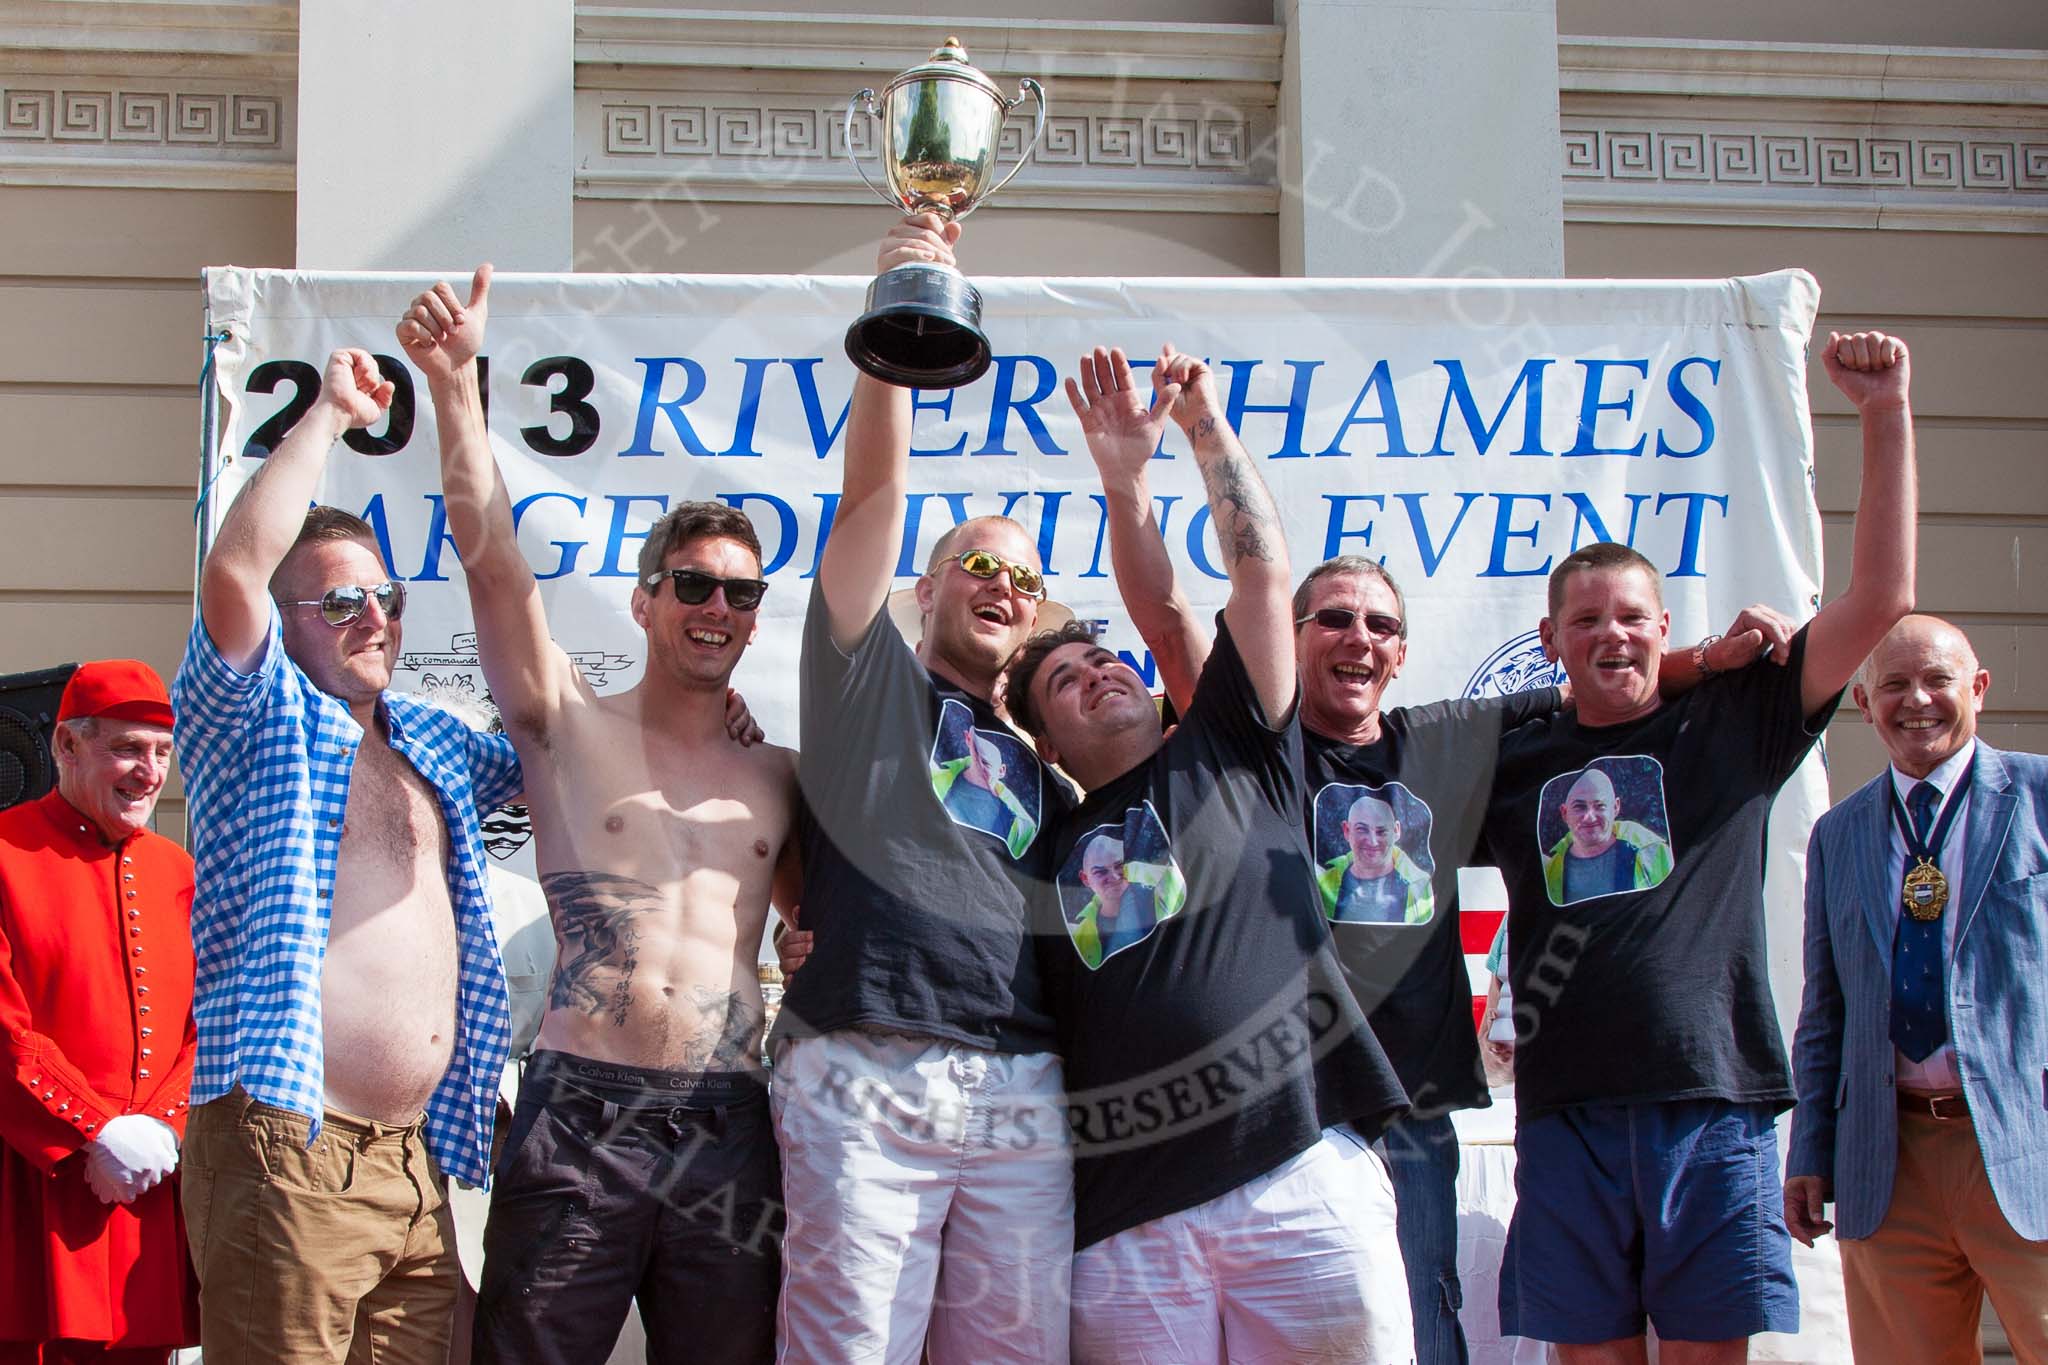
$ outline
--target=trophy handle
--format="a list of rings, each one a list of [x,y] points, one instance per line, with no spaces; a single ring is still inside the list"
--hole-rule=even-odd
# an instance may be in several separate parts
[[[875,105],[875,91],[870,88],[861,90],[849,100],[846,111],[846,123],[847,131],[845,153],[861,178],[884,202],[901,212],[904,207],[894,196],[873,181],[854,152],[852,132],[856,113],[865,113],[874,126],[879,127],[879,115]]]
[[[1006,114],[1022,104],[1027,94],[1034,100],[1036,108],[1033,134],[1017,161],[1003,177],[976,199],[975,203],[958,216],[964,217],[1009,183],[1029,159],[1043,138],[1046,119],[1046,102],[1042,87],[1033,79],[1026,78],[1021,81],[1018,97],[1003,106]]]

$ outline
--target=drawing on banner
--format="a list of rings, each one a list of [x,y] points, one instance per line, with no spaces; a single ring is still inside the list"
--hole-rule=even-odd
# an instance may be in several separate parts
[[[453,634],[445,651],[403,652],[395,667],[399,672],[419,672],[423,674],[423,686],[463,687],[473,690],[481,669],[474,630]],[[593,650],[564,650],[570,660],[584,675],[594,689],[604,689],[612,681],[611,676],[634,667],[638,662],[629,655]],[[450,670],[437,673],[428,670]]]
[[[1128,809],[1121,822],[1098,825],[1081,837],[1059,877],[1058,891],[1067,931],[1078,954],[1091,970],[1099,968],[1107,959],[1149,937],[1160,924],[1176,915],[1186,905],[1186,880],[1173,856],[1164,827],[1150,801]]]
[[[1463,694],[1468,700],[1507,696],[1520,692],[1560,685],[1567,680],[1561,663],[1554,663],[1545,656],[1538,631],[1530,630],[1508,640],[1493,652],[1474,672],[1465,685]]]
[[[1020,739],[1008,733],[975,727],[969,706],[950,698],[943,702],[930,762],[930,775],[934,792],[954,823],[986,833],[1004,844],[1012,858],[1020,858],[1029,848],[1039,830],[1041,814],[1040,768]]]
[[[1336,922],[1423,926],[1432,920],[1434,860],[1430,847],[1432,813],[1427,804],[1397,781],[1378,787],[1334,782],[1322,788],[1315,801],[1317,879],[1326,916]]]
[[[1610,895],[1656,888],[1670,875],[1674,862],[1661,762],[1647,754],[1600,758],[1580,769],[1558,775],[1545,783],[1539,805],[1538,830],[1547,892],[1552,905],[1563,906]]]
[[[416,685],[403,689],[451,712],[467,726],[502,734],[503,723],[482,675],[473,631],[455,635],[447,653],[434,655],[404,654],[396,671],[414,671],[421,674]],[[480,830],[485,851],[498,862],[508,862],[530,843],[532,832],[530,817],[525,804],[508,805],[481,817]]]

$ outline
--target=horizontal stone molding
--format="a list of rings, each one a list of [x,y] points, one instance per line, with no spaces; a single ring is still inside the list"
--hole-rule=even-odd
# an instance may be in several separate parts
[[[2048,128],[2034,138],[1994,137],[1964,130],[1930,130],[1911,133],[1827,133],[1785,128],[1762,130],[1576,125],[1568,122],[1562,133],[1565,179],[1762,187],[1773,186],[1948,192],[1963,191],[2048,193]]]
[[[2005,231],[2048,230],[2048,127],[2031,134],[1971,128],[1836,128],[1774,124],[1750,127],[1668,121],[1589,119],[1566,113],[1561,138],[1567,216],[1582,219],[1743,222],[1784,226],[1823,225]]]
[[[814,204],[865,204],[887,213],[885,204],[863,185],[818,182],[803,185],[799,194],[786,182],[700,168],[676,170],[608,171],[602,175],[576,175],[576,191],[579,199],[640,200]],[[1134,185],[1107,192],[1097,182],[1032,176],[1028,170],[990,202],[1013,208],[1271,214],[1278,211],[1280,190],[1270,186],[1188,187],[1170,184]]]
[[[144,149],[161,148],[183,154],[205,148],[281,153],[290,145],[287,100],[279,93],[90,87],[10,82],[0,86],[0,146],[17,149],[27,146],[50,146],[72,155],[79,147],[101,145],[131,156]]]
[[[809,203],[879,202],[847,159],[849,147],[879,184],[874,122],[858,112],[849,124],[844,97],[825,101],[799,90],[769,101],[757,95],[608,90],[577,92],[578,194],[588,198],[694,197]],[[1027,168],[1000,195],[1005,203],[1046,206],[1264,213],[1277,210],[1271,141],[1275,112],[1270,103],[1249,107],[1172,95],[1149,104],[1063,100],[1055,93],[1044,136]],[[998,165],[1007,168],[1024,152],[1031,128],[1028,113],[1018,113],[1004,127],[998,145]]]
[[[131,68],[165,57],[184,62],[206,58],[256,58],[290,73],[297,58],[297,4],[251,3],[247,0],[217,0],[213,3],[192,3],[187,0],[0,0],[0,69],[9,69],[28,57],[114,59]]]
[[[255,190],[291,192],[296,186],[295,167],[289,162],[231,162],[159,157],[96,156],[90,157],[55,156],[13,158],[0,149],[0,185],[70,188],[126,188],[180,190]]]
[[[1098,21],[814,15],[797,12],[689,11],[580,5],[576,15],[576,57],[579,67],[602,65],[730,70],[867,72],[888,75],[922,61],[948,35],[960,37],[972,60],[992,75],[1075,76],[1143,80],[1237,80],[1278,86],[1286,34],[1279,26],[1226,24],[1168,25]]]
[[[1559,41],[1559,82],[1561,94],[1591,93],[1689,97],[1720,95],[1753,98],[2037,106],[2048,105],[2048,52],[1911,48],[1857,45],[1653,41],[1564,35]]]
[[[874,202],[846,161],[846,97],[919,61],[950,32],[1006,90],[1026,75],[1043,81],[1052,102],[1046,141],[1001,199],[1017,206],[1269,214],[1279,211],[1278,108],[1287,34],[1276,25],[1166,25],[1038,19],[952,19],[580,5],[575,15],[577,197],[833,203]],[[1564,36],[1558,40],[1559,171],[1568,220],[2048,232],[2048,53],[1813,44],[1758,44]],[[290,189],[295,181],[297,5],[173,0],[0,0],[0,183]],[[1029,121],[1021,114],[1004,131],[1005,164],[1020,150]],[[850,131],[856,153],[872,156],[865,119]],[[1308,138],[1345,138],[1350,130],[1309,128]]]

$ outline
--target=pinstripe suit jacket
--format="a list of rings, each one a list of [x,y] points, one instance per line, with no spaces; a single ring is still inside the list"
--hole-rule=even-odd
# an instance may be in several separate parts
[[[1951,1038],[1989,1179],[2004,1216],[2024,1239],[2048,1240],[2048,757],[1994,750],[1980,739],[1974,765],[1964,883],[1947,913],[1959,916],[1947,988]],[[1889,883],[1889,769],[1820,818],[1811,837],[1806,877],[1803,999],[1794,1048],[1797,1094],[1787,1174],[1821,1176],[1831,1189],[1839,1238],[1868,1238],[1884,1222],[1894,1180],[1897,1140],[1893,1045],[1889,1038],[1890,974],[1898,886]]]

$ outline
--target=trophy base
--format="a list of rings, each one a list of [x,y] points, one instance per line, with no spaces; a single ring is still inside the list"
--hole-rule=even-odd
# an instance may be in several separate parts
[[[877,276],[867,291],[865,312],[849,327],[844,340],[848,356],[860,370],[885,382],[902,387],[953,388],[969,384],[982,375],[991,363],[991,346],[979,326],[982,299],[977,289],[956,270],[930,263],[897,266]]]

